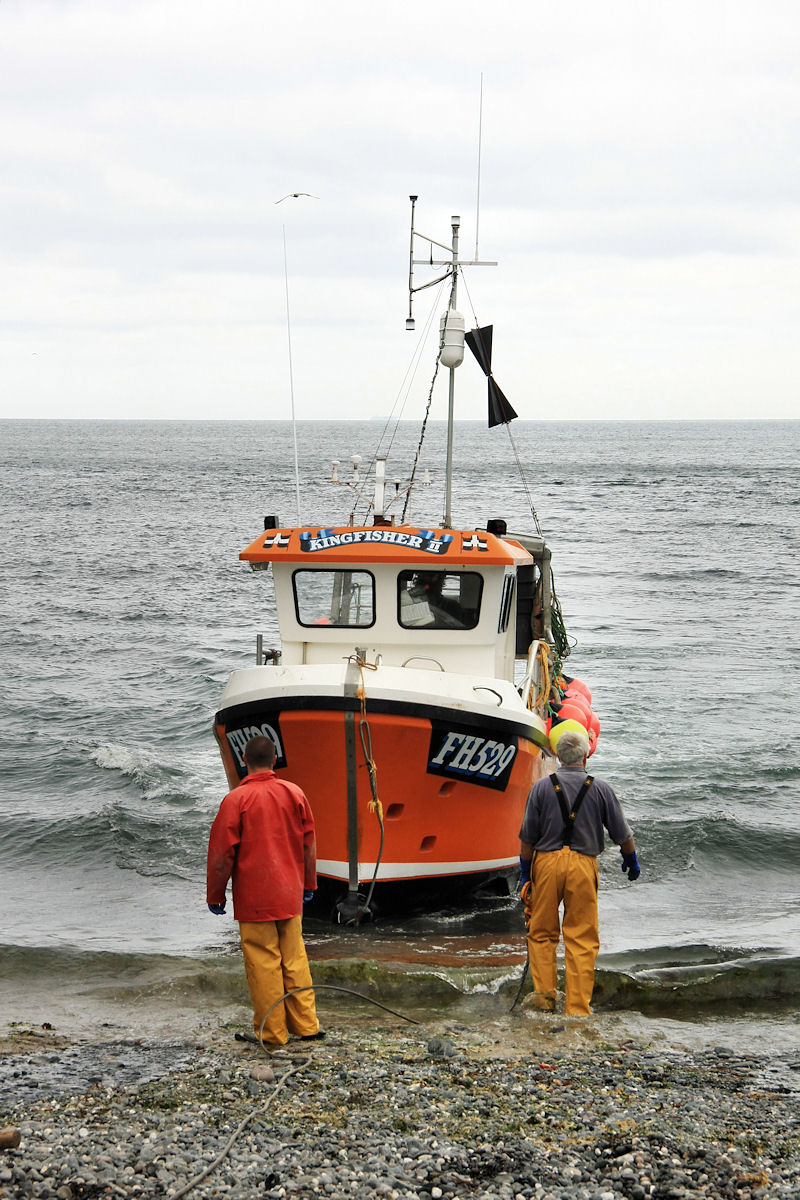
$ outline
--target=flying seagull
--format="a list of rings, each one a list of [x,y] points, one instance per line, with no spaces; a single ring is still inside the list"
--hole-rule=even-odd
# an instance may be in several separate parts
[[[320,198],[317,196],[315,196],[309,193],[301,192],[297,192],[293,193],[290,193],[283,197],[274,203],[278,204],[289,198],[298,198],[302,196],[313,198]]]

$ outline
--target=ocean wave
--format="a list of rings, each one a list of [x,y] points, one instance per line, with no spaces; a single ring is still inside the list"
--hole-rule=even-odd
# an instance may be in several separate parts
[[[0,817],[0,841],[2,845],[2,860],[17,868],[26,867],[41,873],[54,869],[85,869],[100,864],[113,863],[122,870],[131,870],[143,876],[195,880],[203,874],[209,822],[207,813],[182,813],[180,819],[173,813],[144,813],[114,802],[94,812],[58,817],[26,815]]]
[[[633,972],[598,970],[594,1000],[596,1007],[682,1013],[713,1010],[717,1015],[740,1014],[743,1008],[759,1008],[775,1005],[795,1008],[800,1000],[800,958],[740,957],[727,959],[721,955],[718,961],[699,964],[666,965]]]
[[[143,797],[148,800],[166,799],[179,805],[190,806],[193,802],[192,796],[176,787],[176,782],[185,780],[183,774],[178,768],[166,765],[150,752],[137,748],[118,743],[105,743],[92,750],[88,757],[101,769],[119,772],[123,776],[132,780],[138,787]]]
[[[800,1002],[800,958],[757,955],[726,957],[722,950],[713,961],[622,969],[598,964],[593,1003],[594,1012],[629,1010],[672,1017],[743,1015],[745,1011],[795,1010]],[[123,1002],[164,999],[176,1005],[201,994],[205,1001],[243,996],[241,960],[236,949],[198,956],[96,952],[67,948],[44,948],[0,945],[0,980],[32,988],[58,977],[64,990],[99,994]],[[385,1001],[448,1006],[459,998],[496,998],[506,1012],[523,982],[524,965],[518,961],[500,966],[443,967],[433,962],[427,964],[364,960],[355,953],[351,958],[311,959],[314,982],[358,990]]]
[[[730,813],[719,810],[702,816],[666,820],[640,819],[636,821],[635,835],[640,856],[656,878],[663,878],[673,872],[696,868],[727,874],[735,872],[757,874],[765,870],[796,876],[800,862],[800,830],[791,830],[777,824],[746,822]]]

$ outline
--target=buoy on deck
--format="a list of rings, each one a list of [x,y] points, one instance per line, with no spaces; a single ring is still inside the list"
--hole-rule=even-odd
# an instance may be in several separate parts
[[[450,307],[447,313],[440,319],[440,340],[441,344],[440,361],[442,365],[448,368],[458,367],[463,362],[465,343],[465,320],[462,314]]]
[[[567,698],[560,706],[558,710],[558,717],[562,719],[575,719],[588,728],[590,724],[591,712],[591,708],[584,702],[578,702],[577,698]]]
[[[564,677],[567,684],[565,691],[565,696],[576,695],[583,695],[591,707],[592,698],[590,690],[584,682],[576,678]]]
[[[560,739],[563,734],[569,731],[578,732],[588,739],[588,733],[586,727],[580,722],[572,718],[568,718],[560,721],[552,726],[549,736],[550,745],[553,750],[557,752],[557,746]]]
[[[600,731],[600,723],[591,706],[591,693],[587,685],[581,680],[564,675],[557,679],[559,700],[552,702],[553,712],[549,728],[545,726],[554,751],[561,733],[571,729],[584,733],[589,742],[589,757],[595,752]]]

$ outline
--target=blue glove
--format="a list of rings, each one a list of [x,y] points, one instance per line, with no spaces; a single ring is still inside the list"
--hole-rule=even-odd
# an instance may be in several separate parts
[[[210,912],[216,915],[221,915],[225,913],[226,906],[226,902],[224,899],[221,904],[208,904],[208,908]]]
[[[635,850],[627,855],[621,852],[623,860],[621,868],[623,873],[627,872],[629,880],[634,881],[639,878],[641,872],[640,867]]]
[[[527,860],[520,857],[520,883],[523,885],[531,880],[531,870],[532,860]]]
[[[303,896],[303,904],[310,902],[313,898],[315,894],[313,890],[305,890]]]

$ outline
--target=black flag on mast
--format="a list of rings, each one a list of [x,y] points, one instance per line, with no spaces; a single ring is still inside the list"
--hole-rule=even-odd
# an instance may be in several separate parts
[[[488,424],[490,428],[500,424],[507,424],[518,416],[492,377],[491,362],[493,325],[466,332],[465,340],[488,380]]]

